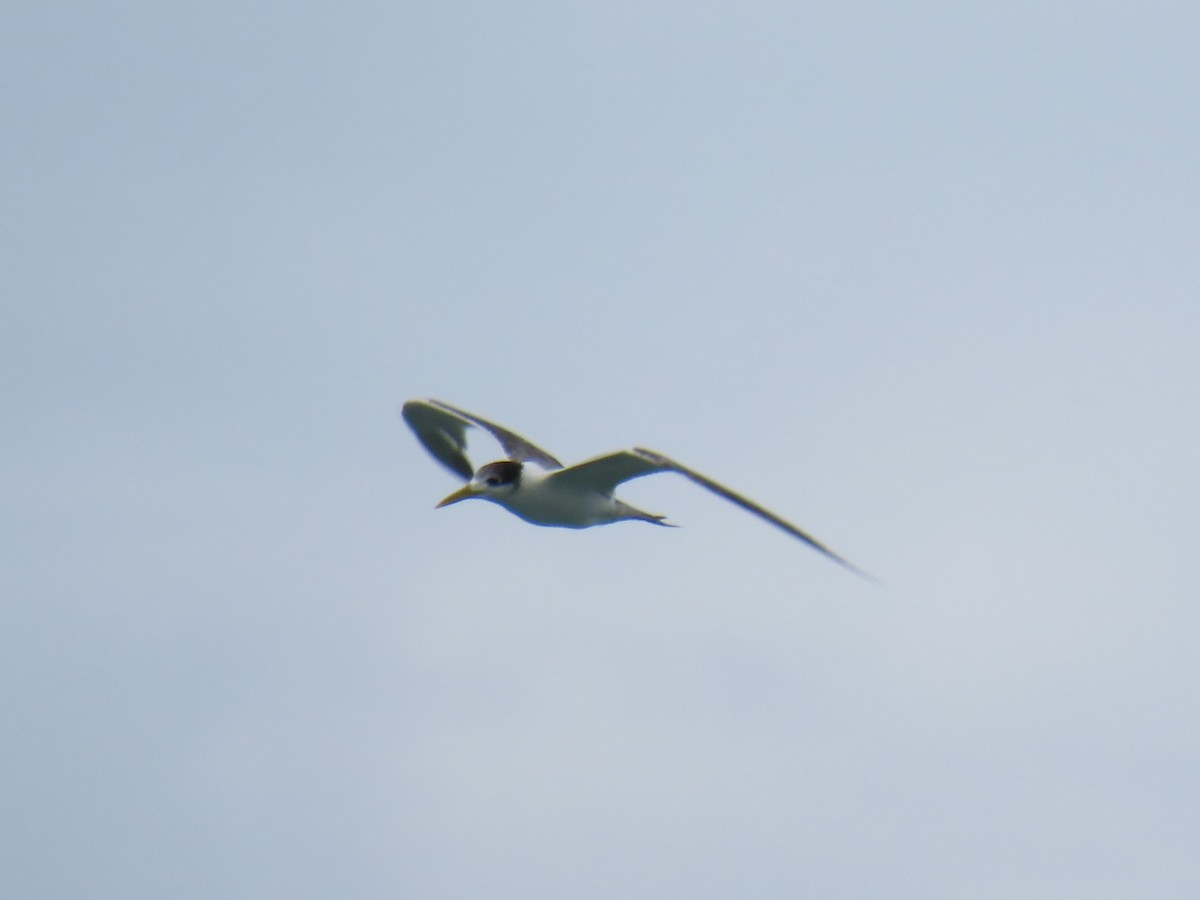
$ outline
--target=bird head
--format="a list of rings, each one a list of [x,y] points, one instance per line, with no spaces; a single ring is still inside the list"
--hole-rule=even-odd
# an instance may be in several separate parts
[[[476,498],[500,501],[512,493],[519,485],[522,469],[522,463],[510,460],[486,464],[477,471],[471,481],[439,502],[437,509],[467,499]]]

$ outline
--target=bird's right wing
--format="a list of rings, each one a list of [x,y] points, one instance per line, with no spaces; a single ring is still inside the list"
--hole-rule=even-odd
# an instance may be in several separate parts
[[[464,479],[470,480],[475,470],[466,452],[466,438],[468,427],[477,426],[489,432],[500,444],[508,458],[520,462],[533,462],[547,469],[561,469],[562,465],[554,457],[520,436],[500,426],[438,400],[410,400],[403,405],[401,415],[428,451],[441,463]]]
[[[719,483],[661,454],[641,448],[606,455],[554,472],[548,479],[565,486],[610,495],[620,483],[657,472],[674,472],[684,476],[696,484],[750,512],[805,543],[851,571],[870,580],[874,578],[851,564],[810,535],[781,517]]]
[[[552,473],[548,478],[548,482],[575,491],[584,492],[588,491],[610,496],[619,484],[632,479],[662,471],[674,470],[672,466],[661,464],[642,451],[636,450],[624,450],[587,460]]]

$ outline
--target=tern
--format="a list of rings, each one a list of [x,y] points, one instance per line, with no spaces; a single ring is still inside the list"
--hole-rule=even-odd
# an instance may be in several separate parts
[[[792,523],[715,481],[659,453],[642,448],[617,451],[564,467],[555,457],[510,430],[434,398],[404,402],[401,415],[430,455],[467,483],[437,504],[438,509],[468,499],[482,499],[496,503],[524,520],[537,525],[578,529],[630,520],[668,526],[665,516],[644,512],[614,497],[614,490],[625,481],[661,472],[674,472],[772,524],[855,573],[875,580]],[[506,458],[475,469],[466,453],[467,432],[473,427],[481,428],[498,440]]]

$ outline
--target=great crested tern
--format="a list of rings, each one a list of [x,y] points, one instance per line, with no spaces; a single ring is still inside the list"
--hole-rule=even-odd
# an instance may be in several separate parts
[[[715,481],[659,453],[642,448],[614,452],[566,467],[550,454],[510,430],[436,399],[406,401],[400,414],[432,457],[468,483],[436,504],[438,508],[469,499],[483,499],[498,504],[531,524],[579,529],[631,519],[665,526],[664,516],[646,513],[614,497],[615,488],[627,480],[661,472],[675,472],[750,512],[805,543],[851,571],[870,579],[870,576],[791,523]],[[474,426],[486,430],[498,441],[507,458],[474,468],[466,453],[467,431]]]

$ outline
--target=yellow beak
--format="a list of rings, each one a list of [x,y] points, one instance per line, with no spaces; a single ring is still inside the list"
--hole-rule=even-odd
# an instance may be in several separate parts
[[[477,495],[477,491],[472,484],[469,483],[446,497],[437,504],[435,508],[441,508],[473,497]]]

